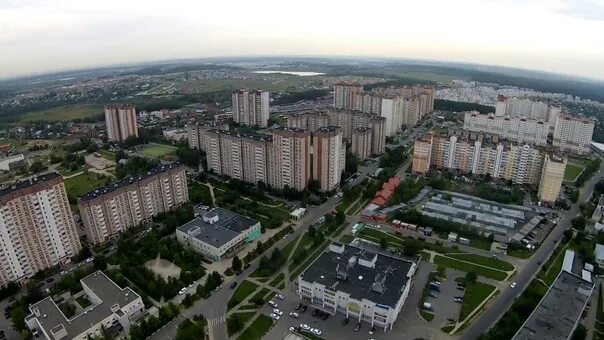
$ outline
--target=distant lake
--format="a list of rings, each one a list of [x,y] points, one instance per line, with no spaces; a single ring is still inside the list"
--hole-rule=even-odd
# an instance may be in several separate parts
[[[254,71],[251,73],[264,74],[285,74],[289,75],[306,76],[314,76],[323,75],[326,73],[312,72],[307,72],[287,71],[280,71],[275,70],[271,71]]]

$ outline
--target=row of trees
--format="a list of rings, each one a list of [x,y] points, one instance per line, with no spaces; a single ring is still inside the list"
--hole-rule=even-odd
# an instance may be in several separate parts
[[[143,320],[137,324],[133,324],[130,328],[130,340],[142,340],[146,339],[156,331],[176,317],[180,313],[180,308],[176,305],[171,302],[166,305],[160,308],[159,311],[158,316],[151,316]]]

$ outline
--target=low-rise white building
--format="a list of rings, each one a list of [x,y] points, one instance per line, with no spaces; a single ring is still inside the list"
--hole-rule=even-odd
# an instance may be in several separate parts
[[[145,308],[141,297],[128,287],[122,289],[101,271],[96,271],[80,281],[85,294],[91,305],[87,307],[80,313],[70,318],[66,317],[52,299],[48,297],[28,307],[31,313],[25,319],[26,325],[32,332],[43,339],[53,340],[68,339],[85,340],[91,338],[103,337],[103,328],[109,331],[123,329],[127,335],[131,324],[145,313]]]
[[[176,229],[176,236],[178,241],[181,245],[213,260],[219,260],[231,254],[238,248],[243,245],[251,242],[261,235],[261,227],[259,222],[249,218],[221,208],[216,208],[208,210],[197,207],[195,208],[198,217]]]
[[[327,250],[316,259],[298,278],[298,293],[301,299],[309,299],[312,305],[332,314],[341,313],[347,317],[358,322],[364,321],[369,323],[373,326],[391,330],[409,294],[417,266],[414,262],[376,252],[355,246],[332,243]]]

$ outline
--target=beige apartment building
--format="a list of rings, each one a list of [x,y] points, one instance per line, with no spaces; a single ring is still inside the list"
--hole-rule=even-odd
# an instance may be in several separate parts
[[[312,168],[313,180],[319,180],[321,191],[331,191],[335,189],[339,186],[341,176],[344,171],[345,163],[346,144],[343,142],[341,128],[334,126],[320,128],[312,134]]]
[[[254,90],[250,91],[246,90],[234,90],[232,96],[233,120],[237,123],[250,126],[266,127],[268,125],[269,115],[269,92],[258,90]]]
[[[362,127],[355,129],[352,133],[351,151],[359,160],[363,160],[369,157],[372,153],[372,141],[373,137],[371,128]]]
[[[325,127],[332,125],[330,122],[330,116],[326,110],[314,110],[316,111],[311,111],[289,115],[287,118],[287,126],[291,128],[296,128],[308,130],[313,132],[320,128]]]
[[[541,202],[552,204],[556,201],[561,187],[567,162],[566,158],[559,157],[554,155],[551,156],[546,154],[545,157],[541,179],[538,192],[539,198]]]
[[[363,85],[356,83],[348,83],[342,82],[334,84],[334,108],[339,109],[354,110],[356,105],[357,100],[357,96],[363,91]]]
[[[271,161],[272,175],[269,179],[269,185],[276,188],[282,188],[289,187],[300,191],[306,188],[311,177],[311,135],[310,131],[301,129],[282,127],[277,127],[272,130],[273,137]]]
[[[0,190],[0,286],[4,286],[12,281],[19,282],[26,280],[31,277],[39,271],[67,262],[80,251],[81,247],[71,209],[68,201],[65,187],[62,177],[56,173],[50,173],[12,184]]]
[[[113,105],[104,107],[107,135],[108,141],[121,142],[132,136],[138,137],[138,129],[136,117],[136,110],[134,106],[130,105]]]
[[[187,139],[189,146],[189,148],[204,151],[206,151],[205,138],[206,132],[212,129],[228,130],[229,128],[228,123],[217,123],[213,121],[209,121],[207,122],[199,122],[194,124],[190,124],[186,126],[187,134]]]
[[[526,184],[535,185],[540,183],[543,168],[545,152],[526,144],[522,145],[500,140],[498,135],[491,135],[468,133],[454,133],[450,136],[438,135],[426,135],[414,143],[414,151],[412,169],[415,173],[424,174],[428,172],[430,168],[455,170],[466,174],[489,175],[495,178],[510,180],[517,184]]]
[[[134,177],[129,177],[107,186],[96,189],[78,198],[78,206],[88,241],[94,244],[100,244],[115,238],[121,233],[134,226],[150,222],[152,217],[160,213],[169,211],[189,201],[185,168],[180,162],[174,162],[156,167],[141,175]]]
[[[467,131],[478,132],[492,134],[499,134],[502,138],[519,143],[527,143],[540,146],[546,146],[548,134],[550,130],[549,122],[540,119],[528,118],[521,116],[498,115],[492,114],[482,114],[476,111],[465,112],[464,119],[464,125],[463,129]]]
[[[583,117],[577,117],[565,114],[560,114],[557,118],[553,135],[553,146],[557,148],[562,152],[573,153],[583,155],[589,153],[594,129],[595,125],[595,121],[591,118]]]

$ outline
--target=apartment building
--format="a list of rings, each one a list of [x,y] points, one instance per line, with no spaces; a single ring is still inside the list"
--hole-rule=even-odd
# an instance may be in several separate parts
[[[371,147],[373,138],[372,133],[372,129],[365,127],[361,127],[353,130],[352,134],[351,151],[359,160],[363,160],[369,157],[372,153],[372,149]]]
[[[527,143],[540,146],[546,146],[548,134],[550,129],[549,122],[539,119],[528,118],[521,116],[498,115],[492,114],[482,114],[476,111],[465,112],[464,119],[464,125],[463,129],[467,131],[487,133],[488,134],[499,134],[502,138],[519,143]]]
[[[367,248],[336,243],[332,243],[297,279],[297,289],[300,299],[309,299],[311,308],[318,307],[332,315],[340,313],[345,317],[359,323],[364,322],[368,323],[367,327],[375,327],[385,330],[391,330],[408,297],[417,267],[417,263],[389,255]]]
[[[301,129],[282,127],[277,127],[272,130],[273,136],[271,163],[273,171],[269,179],[269,185],[276,188],[283,188],[288,187],[300,191],[306,188],[311,177],[311,135],[310,131]]]
[[[515,183],[535,185],[540,183],[545,153],[539,149],[526,144],[522,145],[500,140],[498,135],[490,135],[454,132],[451,136],[437,135],[428,135],[415,142],[412,168],[415,173],[425,174],[432,167],[439,169],[450,169],[465,173],[470,173],[478,175],[489,175],[495,178],[510,180]]]
[[[217,123],[213,121],[207,121],[205,122],[198,122],[194,124],[189,124],[186,126],[187,134],[187,139],[189,146],[189,148],[204,151],[206,151],[205,138],[206,132],[212,129],[227,130],[229,129],[228,123]]]
[[[108,141],[118,142],[122,142],[131,136],[138,137],[138,129],[136,117],[136,110],[134,106],[130,105],[113,105],[104,107],[107,135]]]
[[[287,127],[294,128],[304,129],[313,132],[320,128],[325,127],[332,125],[330,122],[330,117],[326,110],[316,110],[315,111],[311,111],[289,115],[287,118]]]
[[[125,335],[129,333],[130,326],[145,315],[145,307],[141,297],[133,290],[128,287],[121,288],[101,271],[97,271],[79,280],[86,298],[91,304],[77,314],[68,318],[57,305],[52,298],[48,297],[29,306],[30,315],[25,318],[25,322],[30,331],[45,340],[67,339],[74,340],[86,340],[96,338],[105,338],[105,332],[119,331],[123,328]]]
[[[546,154],[544,161],[543,170],[539,187],[538,193],[540,201],[546,203],[551,204],[555,203],[561,187],[567,162],[566,158],[558,157],[554,155],[551,156]]]
[[[566,152],[580,154],[588,154],[590,151],[590,147],[594,129],[595,121],[591,118],[581,117],[577,117],[566,114],[560,114],[557,118],[553,135],[553,146],[557,148],[562,152]]]
[[[63,179],[58,173],[49,173],[10,185],[0,190],[0,286],[4,286],[12,281],[20,282],[31,277],[39,271],[67,262],[80,251],[81,245],[79,241],[73,216],[69,204]]]
[[[561,111],[561,106],[556,103],[546,102],[525,98],[507,97],[499,95],[497,100],[495,114],[496,116],[500,116],[523,117],[528,119],[532,119],[549,123],[549,131],[551,134],[554,130],[557,118]]]
[[[363,85],[356,83],[348,83],[342,82],[334,84],[334,108],[351,110],[355,109],[356,101],[357,101],[356,97],[363,91]]]
[[[160,213],[169,211],[189,201],[185,167],[178,162],[157,166],[143,174],[133,177],[129,177],[107,186],[96,189],[78,198],[78,206],[88,241],[94,244],[100,244],[115,238],[121,233],[134,226],[150,222],[152,217]]]
[[[319,180],[321,191],[331,191],[335,189],[339,186],[341,176],[344,171],[345,163],[346,144],[343,142],[341,128],[334,126],[320,128],[312,134],[312,168],[313,180]]]
[[[254,90],[250,91],[246,90],[234,90],[232,96],[233,120],[237,123],[250,126],[266,127],[268,125],[269,115],[269,93],[261,90]]]

